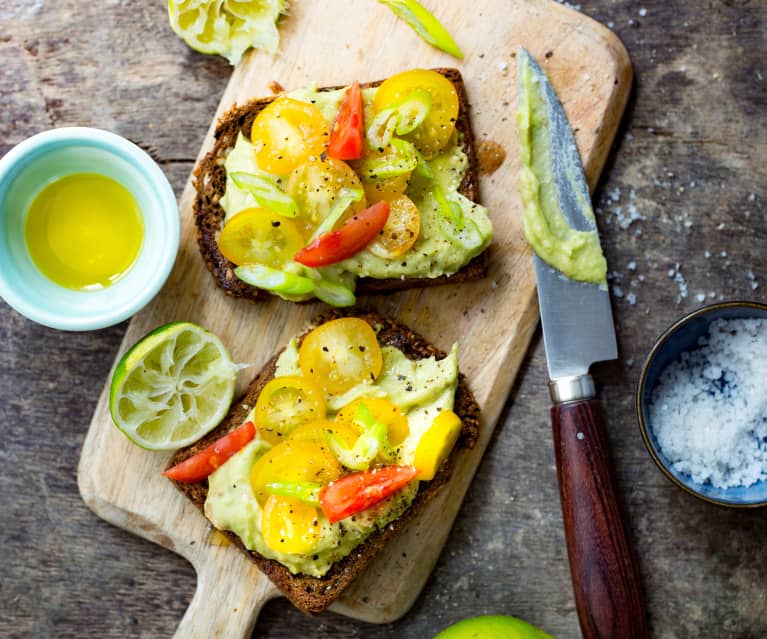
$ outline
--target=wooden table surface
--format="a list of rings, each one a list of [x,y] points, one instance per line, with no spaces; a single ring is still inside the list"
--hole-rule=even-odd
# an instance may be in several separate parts
[[[764,300],[767,287],[767,127],[767,3],[757,0],[584,0],[577,8],[615,29],[629,50],[637,79],[627,113],[595,199],[604,250],[611,268],[613,299],[621,361],[597,368],[619,488],[626,505],[646,593],[652,638],[764,639],[767,635],[767,510],[732,511],[702,503],[676,489],[656,468],[642,445],[633,410],[633,393],[643,358],[657,335],[680,315],[721,298]],[[76,471],[83,436],[126,325],[94,332],[65,333],[35,325],[0,302],[0,462],[0,550],[4,563],[0,585],[0,637],[170,637],[194,592],[195,575],[184,559],[98,520],[79,499]],[[225,60],[193,53],[168,29],[164,2],[3,0],[0,4],[0,156],[28,136],[52,127],[83,125],[111,129],[147,149],[180,193],[231,70]],[[411,613],[394,625],[370,626],[328,613],[312,620],[279,599],[264,607],[254,637],[285,638],[300,637],[427,638],[459,618],[490,612],[526,617],[560,639],[579,637],[566,556],[548,416],[545,357],[538,333],[437,568]],[[497,68],[492,51],[486,51],[489,80]]]

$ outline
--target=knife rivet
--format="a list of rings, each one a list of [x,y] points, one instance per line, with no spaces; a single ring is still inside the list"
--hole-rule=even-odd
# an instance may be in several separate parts
[[[576,435],[576,436],[578,440],[582,440],[584,439],[584,435],[583,432],[578,432]]]

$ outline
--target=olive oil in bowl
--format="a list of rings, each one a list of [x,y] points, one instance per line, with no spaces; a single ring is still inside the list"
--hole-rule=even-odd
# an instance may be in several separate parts
[[[140,208],[131,193],[117,181],[97,173],[76,173],[59,178],[42,189],[30,206],[25,224],[25,240],[30,255],[37,268],[54,283],[69,289],[92,291],[109,286],[127,272],[136,260],[143,240],[144,230]]]

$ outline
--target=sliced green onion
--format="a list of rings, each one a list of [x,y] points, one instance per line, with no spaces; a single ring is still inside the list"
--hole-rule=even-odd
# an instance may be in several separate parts
[[[393,106],[399,112],[399,117],[395,132],[399,135],[405,135],[411,132],[415,129],[423,122],[431,108],[432,102],[432,97],[430,93],[423,89],[416,89],[401,101]]]
[[[361,189],[352,189],[344,187],[340,191],[334,204],[330,211],[314,232],[307,244],[310,244],[320,236],[332,230],[351,203],[361,201],[363,197],[364,193]]]
[[[479,227],[474,219],[465,215],[464,211],[476,205],[470,200],[461,194],[453,191],[444,194],[438,185],[433,185],[433,191],[439,207],[441,216],[444,221],[440,226],[443,234],[452,241],[456,242],[469,251],[473,251],[481,246],[484,239]]]
[[[385,424],[376,420],[365,404],[360,404],[355,411],[354,422],[363,430],[352,447],[348,446],[344,440],[331,432],[327,433],[328,443],[334,453],[343,466],[355,470],[367,470],[374,459],[380,455],[388,461],[392,456],[392,451],[388,436],[388,429]]]
[[[335,307],[347,307],[356,304],[356,297],[353,290],[340,283],[324,279],[314,280],[314,295],[323,302]]]
[[[417,164],[414,170],[415,173],[429,180],[433,180],[435,176],[434,171],[431,166],[422,154],[413,146],[417,159]]]
[[[367,140],[371,147],[383,150],[391,141],[394,134],[403,135],[411,132],[423,122],[431,108],[432,98],[428,91],[421,89],[417,89],[393,105],[377,113],[366,132]]]
[[[329,447],[340,463],[345,467],[354,470],[366,470],[370,467],[370,462],[375,458],[378,452],[377,448],[372,449],[367,445],[372,442],[363,441],[363,435],[360,436],[353,447],[349,447],[344,440],[332,432],[327,432],[326,435]]]
[[[388,435],[388,426],[376,419],[366,404],[360,403],[355,410],[355,414],[353,419],[354,423],[362,429],[363,433],[361,437],[365,436],[376,442],[374,446],[370,445],[371,448],[375,447],[380,455],[387,459],[391,458],[393,452]]]
[[[441,187],[437,184],[432,184],[432,191],[438,207],[438,211],[441,216],[451,222],[459,231],[463,230],[465,221],[462,209],[458,203],[449,201]]]
[[[306,295],[314,291],[314,283],[310,278],[288,272],[278,270],[259,264],[246,264],[235,268],[234,273],[239,279],[250,285],[272,292],[298,296]]]
[[[412,172],[418,165],[418,152],[414,145],[404,140],[394,138],[389,145],[393,152],[386,156],[372,157],[366,158],[361,165],[359,171],[361,178],[370,180],[390,178]]]
[[[366,404],[360,402],[355,411],[353,419],[354,423],[361,427],[363,430],[370,431],[376,428],[379,424]]]
[[[474,220],[469,218],[465,220],[465,225],[453,238],[466,249],[472,251],[482,246],[483,238],[478,226]]]
[[[318,483],[308,482],[272,482],[265,485],[266,490],[275,495],[294,498],[311,505],[319,506],[319,498],[318,494],[322,485]]]
[[[250,193],[259,205],[287,217],[297,217],[300,212],[298,206],[292,198],[279,188],[272,177],[267,174],[260,174],[241,172],[234,172],[229,175],[237,187]]]
[[[377,113],[366,132],[367,140],[371,147],[383,150],[390,142],[397,126],[398,122],[398,114],[396,110],[390,107]]]
[[[402,19],[415,30],[418,35],[428,43],[450,54],[459,59],[463,59],[463,54],[453,38],[435,17],[416,0],[378,0],[389,7],[398,17]]]

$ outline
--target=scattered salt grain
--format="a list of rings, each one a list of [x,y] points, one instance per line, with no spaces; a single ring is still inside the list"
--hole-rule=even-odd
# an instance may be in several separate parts
[[[647,9],[645,8],[640,8],[638,12],[639,16],[641,17],[645,17],[647,14]]]
[[[668,269],[667,274],[669,278],[672,278],[678,287],[678,294],[676,299],[676,303],[679,304],[681,300],[688,297],[688,286],[686,281],[681,272],[681,265],[677,262],[673,268]]]
[[[636,294],[632,293],[628,293],[626,296],[626,301],[631,305],[635,305],[637,300]]]
[[[689,474],[696,483],[709,483],[715,487],[748,486],[760,480],[767,480],[767,397],[763,390],[763,381],[767,376],[767,319],[733,319],[712,321],[707,335],[699,339],[698,348],[685,353],[662,372],[651,397],[650,422],[661,451],[676,471]]]
[[[696,300],[701,303],[705,301],[706,297],[704,293],[698,293],[696,296]]]

